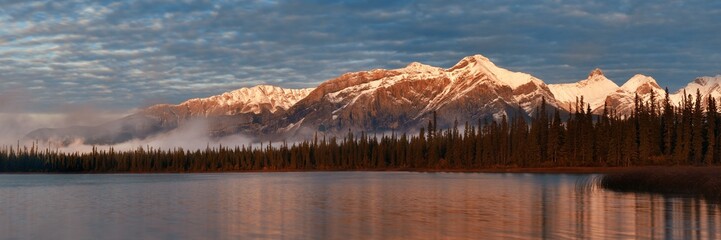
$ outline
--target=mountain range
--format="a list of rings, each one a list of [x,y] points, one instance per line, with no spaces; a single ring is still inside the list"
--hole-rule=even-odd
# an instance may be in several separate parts
[[[564,113],[575,111],[580,100],[595,113],[601,113],[605,105],[617,114],[626,115],[633,113],[635,95],[646,101],[651,99],[662,100],[666,93],[652,77],[638,74],[620,86],[606,77],[600,69],[594,69],[586,78],[574,83],[549,84],[530,74],[512,71],[499,67],[481,54],[464,58],[452,67],[446,69],[413,62],[403,68],[350,72],[324,82],[315,88],[299,89],[288,89],[267,85],[243,88],[211,97],[191,99],[176,105],[164,104],[149,107],[129,116],[97,126],[80,126],[56,129],[47,128],[35,130],[27,135],[28,139],[50,141],[61,146],[80,141],[89,144],[113,144],[135,139],[141,139],[174,130],[195,119],[207,121],[209,135],[215,137],[242,134],[258,140],[278,140],[311,135],[315,133],[330,135],[364,131],[377,133],[414,131],[428,123],[435,113],[440,129],[457,123],[485,121],[521,116],[530,117],[538,113],[539,106],[545,100],[549,112],[557,109]],[[700,77],[670,95],[671,103],[681,103],[684,94],[695,94],[698,89],[703,97],[721,97],[721,75],[714,77]]]

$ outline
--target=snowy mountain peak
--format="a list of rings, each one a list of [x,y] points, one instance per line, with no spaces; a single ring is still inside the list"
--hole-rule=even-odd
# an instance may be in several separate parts
[[[207,115],[213,112],[222,111],[226,114],[251,113],[257,114],[261,112],[265,109],[273,113],[280,109],[286,110],[305,97],[313,90],[313,88],[299,89],[287,89],[270,85],[258,85],[253,87],[243,88],[217,95],[205,98],[199,98],[191,99],[180,104],[180,106],[203,106],[203,115]]]
[[[497,66],[485,56],[478,54],[466,57],[465,57],[454,66],[446,70],[453,75],[459,73],[472,75],[485,74],[489,75],[493,79],[504,85],[506,85],[514,89],[524,85],[530,82],[534,82],[540,84],[543,82],[529,74],[521,72],[516,72],[503,68]]]
[[[468,56],[462,59],[452,67],[447,70],[453,72],[460,69],[466,71],[481,68],[485,68],[488,70],[493,70],[499,68],[486,57],[477,53],[476,55]]]
[[[449,68],[449,71],[452,71],[456,69],[466,69],[473,68],[476,66],[482,66],[490,64],[495,66],[489,59],[484,56],[477,54],[478,55],[474,55],[465,57],[458,62],[453,67]]]
[[[640,74],[636,74],[625,83],[621,86],[621,89],[625,91],[632,92],[638,91],[642,87],[646,88],[661,89],[661,88],[657,83],[655,79],[649,76],[644,75]]]
[[[592,71],[591,71],[587,79],[582,80],[577,83],[579,86],[594,85],[603,85],[607,87],[619,88],[617,87],[619,86],[606,77],[600,69],[597,68]]]
[[[491,62],[490,59],[480,54],[477,54],[469,56],[463,58],[461,61],[478,62]]]
[[[601,69],[600,68],[596,68],[590,72],[588,78],[589,79],[594,79],[598,76],[604,76],[604,75]]]
[[[442,69],[440,68],[425,64],[418,62],[413,62],[409,64],[405,67],[406,68],[400,69],[406,72],[417,73],[436,73],[442,71]]]
[[[603,106],[607,96],[619,89],[619,86],[612,81],[605,77],[600,69],[597,68],[590,72],[587,79],[581,80],[575,83],[557,84],[548,84],[549,88],[559,102],[565,103],[565,107],[571,106],[575,104],[577,98],[583,97],[584,102],[590,104],[592,109],[598,108],[599,106]],[[571,111],[574,109],[566,109]]]

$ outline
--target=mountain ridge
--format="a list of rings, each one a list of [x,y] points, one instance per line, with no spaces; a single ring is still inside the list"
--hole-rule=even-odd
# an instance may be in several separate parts
[[[591,107],[594,113],[601,113],[605,105],[614,109],[619,114],[630,114],[636,93],[645,101],[655,94],[657,100],[662,100],[665,92],[652,77],[639,74],[635,75],[620,86],[606,77],[601,69],[597,68],[591,71],[587,78],[573,83],[547,84],[542,80],[528,73],[516,72],[498,66],[485,56],[479,54],[465,57],[449,68],[441,68],[413,61],[404,67],[395,69],[374,69],[366,71],[349,72],[323,82],[315,88],[287,89],[270,85],[261,85],[239,89],[208,97],[190,99],[176,105],[162,104],[151,106],[125,118],[101,125],[68,129],[39,129],[28,134],[26,138],[40,140],[53,139],[62,143],[74,142],[78,139],[91,144],[111,144],[170,131],[193,119],[201,118],[209,121],[209,135],[218,136],[244,134],[255,136],[259,139],[281,139],[317,132],[331,135],[342,134],[352,131],[379,132],[396,131],[401,132],[414,131],[428,122],[432,113],[438,113],[439,127],[448,127],[460,122],[486,121],[519,116],[525,117],[534,116],[542,101],[547,102],[549,111],[556,109],[565,112],[574,112],[576,101],[580,98]],[[701,77],[671,95],[672,101],[678,102],[684,89],[688,91],[699,89],[704,96],[721,97],[721,75],[714,77]]]

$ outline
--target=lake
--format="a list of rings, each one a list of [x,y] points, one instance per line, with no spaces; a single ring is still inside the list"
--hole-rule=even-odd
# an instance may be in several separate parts
[[[543,174],[437,173],[391,172],[299,172],[291,173],[158,174],[87,174],[52,175],[48,174],[0,175],[0,238],[5,239],[335,239],[521,239],[533,238],[570,239],[668,238],[672,239],[721,238],[721,207],[693,198],[627,193],[617,193],[589,186],[588,182],[598,175]]]

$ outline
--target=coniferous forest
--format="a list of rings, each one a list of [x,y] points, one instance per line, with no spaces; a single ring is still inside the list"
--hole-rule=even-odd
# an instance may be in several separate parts
[[[138,148],[133,151],[97,150],[85,153],[69,153],[33,147],[10,146],[0,149],[0,172],[209,172],[232,171],[357,170],[412,169],[467,170],[506,167],[608,167],[660,165],[721,165],[721,120],[715,98],[703,98],[698,91],[695,96],[689,95],[679,104],[671,104],[668,94],[662,100],[654,96],[644,102],[636,96],[634,113],[630,116],[619,116],[606,107],[601,114],[593,114],[581,98],[576,105],[577,110],[564,119],[558,110],[548,110],[544,101],[530,121],[521,117],[492,121],[466,122],[444,130],[437,129],[434,118],[417,134],[387,135],[383,136],[349,133],[341,139],[317,137],[303,142],[232,147],[220,146],[199,150]]]

